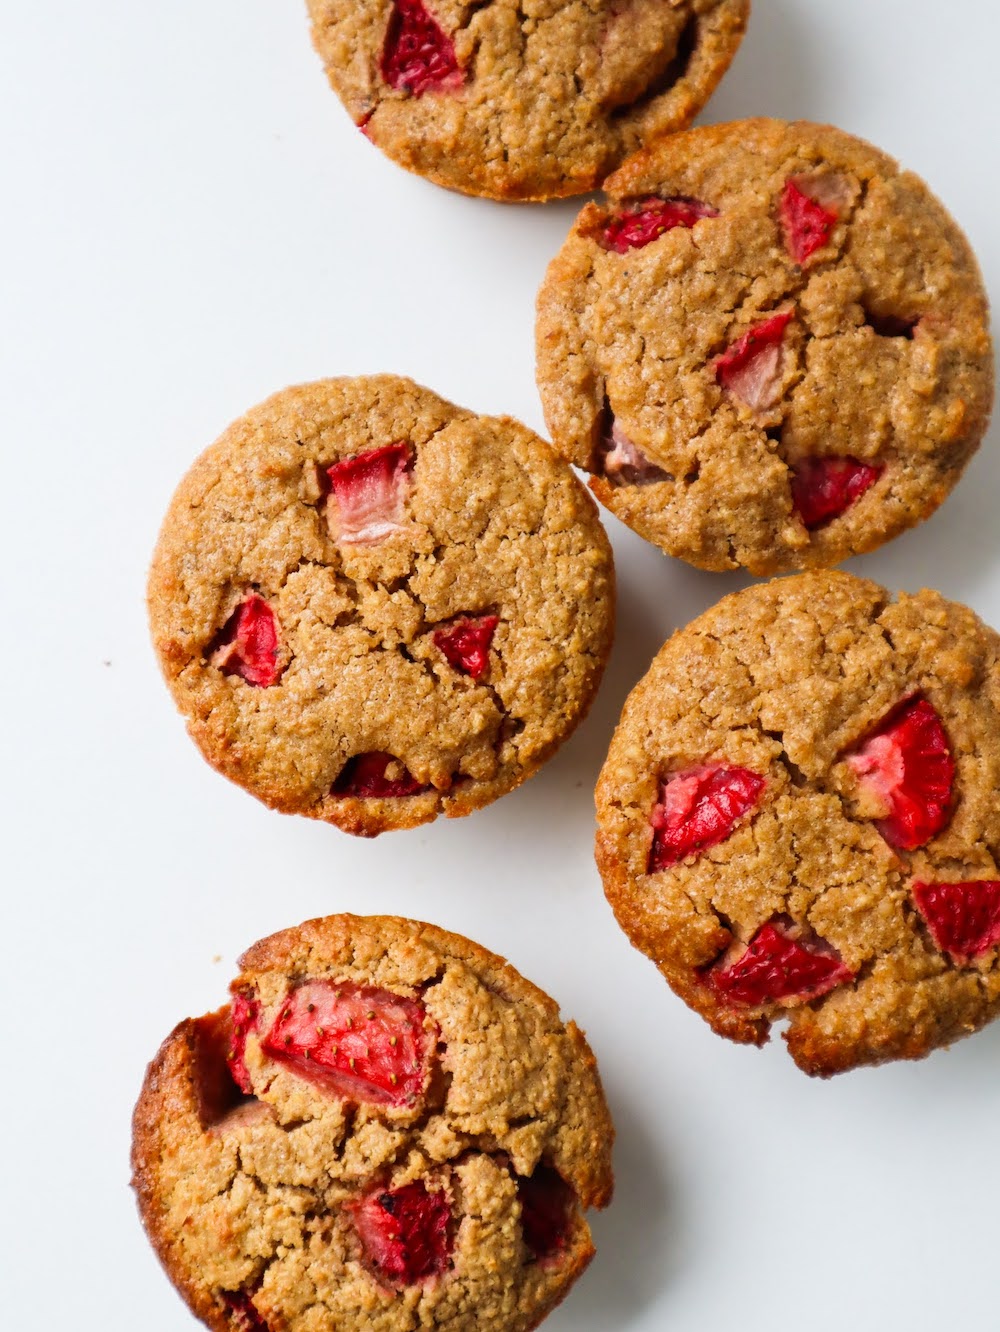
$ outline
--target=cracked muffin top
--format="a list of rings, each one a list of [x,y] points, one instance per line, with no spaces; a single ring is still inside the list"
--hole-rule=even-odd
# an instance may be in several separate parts
[[[927,590],[892,601],[883,587],[847,574],[812,572],[731,594],[668,641],[628,700],[599,780],[597,856],[608,898],[630,941],[653,960],[674,990],[719,1033],[739,1042],[764,1044],[774,1021],[788,1022],[783,1036],[798,1066],[822,1076],[860,1065],[920,1056],[982,1027],[1000,1012],[1000,638],[969,610]]]
[[[509,418],[478,418],[403,378],[377,376],[323,381],[280,392],[235,423],[195,464],[174,495],[155,551],[148,585],[152,634],[162,669],[194,739],[210,764],[274,808],[320,818],[363,836],[469,812],[517,786],[552,754],[587,712],[610,650],[614,598],[612,554],[592,501],[567,466],[532,432]]]
[[[750,0],[542,0],[541,4],[509,0],[309,0],[314,42],[336,92],[364,134],[397,163],[449,188],[497,199],[536,200],[575,194],[594,187],[630,153],[656,137],[690,125],[725,73],[742,39]]]
[[[528,1332],[560,1301],[594,1252],[584,1210],[610,1202],[612,1128],[593,1056],[579,1028],[561,1020],[556,1004],[500,958],[467,940],[426,924],[397,918],[333,916],[264,939],[243,955],[230,1006],[179,1024],[149,1067],[133,1121],[133,1181],[145,1227],[168,1275],[196,1315],[217,1332],[314,1332],[321,1328],[379,1332]]]
[[[987,302],[974,256],[960,230],[923,183],[873,147],[829,126],[754,120],[687,131],[634,156],[605,183],[606,201],[584,207],[538,293],[538,383],[552,440],[563,456],[592,474],[591,488],[618,517],[667,552],[708,570],[747,568],[757,574],[829,565],[877,546],[928,516],[949,493],[982,438],[993,400],[993,365]]]

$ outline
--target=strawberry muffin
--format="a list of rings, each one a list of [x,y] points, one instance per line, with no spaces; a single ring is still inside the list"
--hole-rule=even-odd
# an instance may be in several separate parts
[[[634,156],[605,183],[606,199],[585,206],[538,293],[538,382],[551,437],[564,457],[592,473],[591,489],[619,518],[667,552],[710,571],[745,567],[756,574],[829,565],[875,547],[930,515],[953,488],[984,434],[993,397],[993,360],[986,298],[976,261],[962,233],[922,181],[871,146],[828,126],[754,120],[687,131]]]
[[[561,1020],[556,1004],[500,958],[465,939],[417,921],[335,915],[259,941],[246,953],[228,1005],[217,1012],[179,1023],[150,1065],[134,1115],[133,1178],[143,1223],[167,1274],[196,1316],[216,1332],[315,1332],[331,1329],[383,1332],[528,1332],[563,1298],[594,1252],[584,1210],[610,1202],[612,1127],[593,1056],[579,1028]]]
[[[511,419],[476,417],[403,378],[378,376],[324,381],[280,392],[233,425],[196,463],[180,485],[163,524],[148,583],[152,634],[162,669],[193,738],[210,764],[273,808],[326,820],[362,836],[421,824],[440,814],[463,815],[517,786],[553,753],[587,712],[605,666],[613,629],[613,559],[594,505],[569,468],[535,434]]]
[[[815,572],[754,587],[728,597],[669,640],[627,702],[599,780],[597,856],[610,904],[630,940],[653,960],[672,988],[720,1034],[742,1043],[763,1044],[778,1021],[795,1063],[810,1074],[828,1075],[860,1065],[921,1056],[980,1028],[1000,1013],[1000,639],[969,610],[927,590],[893,600],[881,586],[846,574]]]
[[[526,9],[514,0],[494,0],[487,5],[436,0],[309,0],[314,40],[333,87],[363,133],[397,163],[451,189],[501,200],[537,200],[580,193],[597,185],[628,154],[655,137],[688,126],[711,95],[742,41],[750,0],[581,0],[571,5],[550,0]]]

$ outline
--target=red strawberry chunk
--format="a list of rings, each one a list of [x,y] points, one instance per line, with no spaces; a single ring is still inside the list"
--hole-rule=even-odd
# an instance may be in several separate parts
[[[345,982],[315,981],[300,985],[289,993],[261,1047],[266,1054],[308,1081],[344,1099],[397,1106],[412,1105],[424,1089],[437,1034],[425,1029],[425,1009],[420,1002],[380,989]]]
[[[653,196],[635,202],[613,216],[607,221],[597,236],[598,242],[604,249],[621,254],[647,245],[669,230],[677,227],[692,228],[699,219],[718,217],[718,211],[709,205],[694,199],[683,197],[660,198]]]
[[[867,464],[849,456],[805,458],[796,465],[791,481],[793,506],[807,529],[815,530],[841,514],[875,483],[884,470],[882,466]]]
[[[744,952],[730,965],[712,967],[705,977],[719,997],[731,1003],[754,1007],[791,999],[814,999],[853,979],[854,973],[843,964],[835,950],[820,939],[795,937],[799,932],[772,920],[759,929]]]
[[[1000,945],[1000,880],[976,880],[961,882],[914,882],[911,889],[913,898],[938,948],[963,965]]]
[[[740,818],[756,806],[766,785],[766,779],[753,771],[736,765],[712,764],[697,767],[678,774],[661,784],[660,801],[653,809],[651,820],[654,831],[647,871],[652,873],[670,866],[691,855],[696,855],[727,838]]]
[[[281,673],[277,660],[279,650],[277,620],[268,603],[256,593],[251,593],[240,604],[226,622],[210,649],[209,662],[228,675],[236,675],[252,686],[265,688],[275,684]]]
[[[366,798],[392,798],[405,797],[420,793],[428,788],[417,781],[403,764],[392,755],[382,751],[371,751],[352,757],[345,765],[332,787],[332,795]]]
[[[254,1305],[249,1295],[245,1292],[223,1292],[222,1298],[230,1318],[233,1332],[270,1332],[269,1326]]]
[[[837,213],[828,209],[801,189],[795,178],[791,178],[785,183],[780,206],[780,215],[787,249],[796,263],[801,264],[827,243],[831,231],[838,219]]]
[[[411,446],[406,441],[398,441],[333,464],[326,471],[335,504],[336,538],[341,545],[374,544],[401,529],[413,458]]]
[[[490,665],[489,650],[499,619],[495,614],[476,618],[467,618],[454,622],[451,627],[436,631],[433,636],[434,643],[453,667],[477,680],[484,675]]]
[[[530,1177],[517,1177],[517,1193],[521,1208],[521,1225],[525,1244],[535,1258],[548,1258],[564,1250],[568,1240],[574,1196],[573,1191],[556,1170],[540,1164]]]
[[[652,462],[619,427],[609,409],[606,409],[607,426],[600,444],[600,468],[611,484],[616,486],[633,485],[643,485],[670,479],[669,474]]]
[[[742,337],[715,360],[716,381],[754,411],[766,411],[780,399],[784,359],[782,343],[785,329],[794,316],[792,310],[775,315],[750,328]]]
[[[922,697],[915,695],[906,699],[888,714],[875,730],[847,760],[862,786],[877,796],[885,806],[888,813],[875,824],[887,842],[898,849],[911,850],[923,845],[942,830],[948,821],[955,767],[945,730],[935,709]]]
[[[380,64],[383,79],[394,89],[407,90],[418,97],[427,92],[439,92],[460,87],[464,80],[464,72],[458,63],[453,42],[419,0],[394,0],[387,29]]]
[[[259,1005],[256,999],[249,997],[244,991],[236,991],[233,995],[230,1012],[231,1032],[230,1048],[228,1054],[228,1063],[233,1079],[246,1095],[253,1095],[252,1083],[245,1061],[245,1053],[247,1037],[250,1031],[255,1030],[259,1012]]]
[[[453,1222],[449,1203],[443,1191],[430,1191],[420,1179],[399,1188],[372,1192],[351,1207],[354,1223],[367,1259],[380,1273],[394,1283],[410,1285],[446,1270],[453,1245]]]

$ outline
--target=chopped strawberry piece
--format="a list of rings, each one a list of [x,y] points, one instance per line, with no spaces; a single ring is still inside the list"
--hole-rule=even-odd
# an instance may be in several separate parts
[[[500,618],[496,614],[475,618],[467,618],[454,622],[449,628],[437,630],[433,636],[434,643],[454,668],[479,681],[490,665],[489,649]]]
[[[791,176],[789,179],[804,195],[836,217],[841,217],[860,195],[860,185],[854,178],[843,173],[827,169],[820,169]]]
[[[780,398],[784,359],[782,343],[785,329],[794,316],[792,310],[775,315],[749,329],[742,337],[715,360],[716,381],[755,411],[763,411],[773,406]]]
[[[718,217],[718,211],[709,205],[691,198],[677,197],[663,199],[653,196],[632,203],[611,217],[603,226],[597,236],[598,243],[605,249],[620,254],[645,246],[675,227],[691,228],[702,218]]]
[[[951,955],[955,961],[964,964],[1000,945],[1000,880],[975,880],[962,882],[914,882],[911,889],[913,898],[938,948]]]
[[[398,441],[333,464],[325,470],[336,506],[336,540],[343,545],[373,544],[401,529],[413,458],[411,446],[406,441]]]
[[[245,992],[237,990],[233,995],[230,1012],[231,1032],[230,1048],[228,1052],[228,1063],[233,1078],[241,1090],[247,1095],[253,1095],[252,1082],[245,1063],[245,1051],[248,1032],[255,1030],[259,1012],[259,1004],[255,998],[250,998]]]
[[[849,456],[828,456],[802,459],[796,466],[791,481],[793,506],[807,529],[815,530],[840,515],[874,484],[884,470],[882,466],[867,464]]]
[[[427,92],[439,92],[459,88],[464,80],[464,72],[458,63],[453,42],[419,0],[394,0],[387,29],[380,64],[383,79],[394,89],[407,90],[418,97]]]
[[[401,761],[384,751],[373,751],[353,756],[345,765],[332,787],[332,794],[339,796],[351,796],[363,798],[392,798],[405,797],[420,793],[428,788],[416,780]]]
[[[249,1294],[242,1292],[222,1292],[222,1298],[230,1318],[233,1332],[270,1332],[269,1326],[254,1305]]]
[[[600,470],[613,486],[642,485],[671,479],[668,473],[653,463],[621,430],[609,408],[606,407],[601,440],[598,449]]]
[[[757,805],[766,784],[766,779],[753,771],[735,765],[710,763],[678,774],[661,784],[660,801],[653,809],[651,820],[654,831],[648,866],[650,873],[666,868],[689,856],[698,854],[728,837],[738,820]]]
[[[256,593],[251,593],[240,604],[226,622],[209,650],[209,662],[228,675],[236,675],[254,687],[270,687],[276,683],[281,673],[277,660],[279,647],[276,617],[267,602]]]
[[[430,1059],[436,1042],[436,1033],[425,1029],[425,1009],[419,1002],[381,989],[360,986],[347,982],[317,981],[302,984],[290,992],[261,1045],[267,1055],[314,1084],[345,1099],[400,1106],[413,1104],[425,1087]]]
[[[352,1205],[353,1219],[367,1259],[380,1273],[394,1283],[410,1285],[446,1270],[453,1245],[453,1221],[449,1204],[443,1191],[430,1191],[420,1179],[396,1189],[374,1191]]]
[[[530,1177],[517,1177],[517,1191],[521,1209],[522,1232],[526,1246],[536,1258],[547,1258],[565,1249],[569,1233],[574,1195],[573,1191],[556,1170],[540,1164]]]
[[[706,974],[707,982],[721,998],[731,1003],[755,1007],[791,999],[814,999],[853,979],[854,973],[843,964],[835,950],[823,941],[812,937],[795,937],[799,932],[772,920],[759,929],[744,952],[729,965],[712,967]]]
[[[838,219],[837,213],[830,210],[804,192],[795,178],[791,178],[785,183],[780,206],[780,215],[787,248],[796,263],[801,264],[827,243],[831,231]]]
[[[947,822],[955,770],[946,732],[936,710],[922,697],[914,694],[895,707],[847,761],[862,785],[878,796],[887,808],[887,814],[876,825],[887,842],[898,849],[911,850],[923,845],[943,829]]]

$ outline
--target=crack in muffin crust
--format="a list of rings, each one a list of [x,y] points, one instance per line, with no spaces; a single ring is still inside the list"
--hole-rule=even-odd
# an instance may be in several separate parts
[[[518,785],[550,756],[587,712],[611,647],[614,593],[612,555],[593,503],[567,467],[537,436],[509,418],[478,418],[405,379],[379,376],[326,381],[280,392],[233,425],[195,464],[171,501],[148,580],[151,627],[161,666],[191,734],[212,766],[276,809],[322,818],[361,835],[469,812]]]
[[[688,126],[721,80],[741,41],[749,13],[749,0],[514,0],[468,3],[459,0],[309,0],[313,39],[334,89],[363,133],[397,163],[451,189],[498,199],[538,200],[580,193],[597,185],[628,154],[654,138]]]
[[[500,958],[455,935],[411,920],[341,916],[313,921],[255,944],[242,959],[231,1006],[176,1027],[149,1068],[134,1118],[133,1169],[141,1216],[166,1272],[195,1313],[218,1332],[307,1332],[322,1325],[411,1332],[421,1328],[528,1332],[561,1300],[594,1253],[584,1211],[610,1202],[612,1129],[592,1053],[574,1023],[562,1023],[556,1005]],[[283,1014],[296,994],[307,996],[298,1017],[339,990],[354,1014],[340,1013],[343,1032],[358,1031],[358,1017],[392,1031],[402,1005],[426,1033],[425,1077],[416,1093],[392,1103],[371,1095],[364,1085],[323,1085],[302,1076],[305,1065],[276,1062],[268,1041],[284,1039]],[[331,1047],[318,1038],[314,1058],[327,1063]],[[385,1039],[380,1053],[391,1061],[399,1048]]]
[[[669,639],[627,701],[597,787],[597,857],[609,901],[631,942],[653,960],[673,989],[721,1034],[740,1042],[763,1044],[774,1021],[788,1021],[783,1036],[800,1068],[824,1076],[859,1065],[922,1056],[981,1027],[1000,1013],[1000,640],[967,609],[926,590],[891,601],[884,589],[848,574],[815,572],[733,594]]]
[[[974,257],[962,233],[920,180],[874,148],[831,127],[758,120],[686,131],[635,155],[605,183],[607,203],[586,205],[539,289],[536,339],[539,389],[552,439],[565,458],[592,473],[592,490],[619,518],[666,551],[708,570],[745,566],[756,574],[830,564],[875,547],[928,516],[949,493],[983,436],[992,403],[993,369],[986,297]]]

